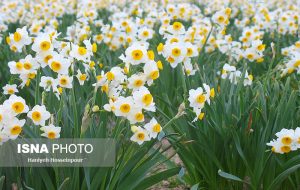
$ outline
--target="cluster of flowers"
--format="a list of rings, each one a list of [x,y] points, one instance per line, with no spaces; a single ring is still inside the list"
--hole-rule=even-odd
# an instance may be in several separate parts
[[[248,86],[252,85],[253,77],[254,76],[250,74],[249,75],[247,70],[244,75],[244,80],[241,79],[243,76],[241,71],[237,70],[235,66],[232,66],[226,63],[223,67],[222,71],[221,72],[221,78],[224,79],[229,79],[231,83],[236,84],[241,80],[243,81],[244,86]]]
[[[23,114],[27,113],[27,117],[31,119],[34,124],[41,126],[42,134],[40,135],[50,139],[59,138],[60,134],[61,127],[56,127],[52,124],[46,125],[46,121],[50,119],[50,113],[46,109],[44,105],[41,106],[39,105],[34,106],[30,111],[25,101],[22,97],[17,96],[14,94],[15,86],[9,87],[11,86],[5,86],[4,93],[9,92],[7,93],[11,94],[9,98],[3,102],[0,106],[0,144],[9,140],[10,139],[14,140],[22,133],[22,129],[26,122],[26,119],[21,119]]]
[[[97,45],[92,43],[88,40],[83,41],[84,46],[80,46],[76,44],[59,41],[57,39],[58,34],[53,28],[52,31],[38,33],[37,37],[30,37],[25,26],[23,28],[17,29],[15,33],[9,35],[6,40],[12,50],[20,52],[26,51],[25,46],[32,44],[31,48],[35,53],[35,57],[29,54],[25,58],[18,61],[12,61],[8,63],[11,74],[19,75],[19,77],[22,81],[21,87],[29,86],[31,79],[35,78],[38,70],[41,68],[46,69],[50,68],[57,76],[55,79],[49,76],[43,76],[39,85],[47,91],[51,90],[59,97],[62,91],[62,88],[72,88],[72,82],[73,78],[69,76],[69,70],[75,60],[84,62],[82,65],[86,73],[90,66],[95,63],[91,62],[91,57],[97,49]],[[87,78],[87,74],[82,74],[78,68],[76,75],[81,85]]]
[[[267,145],[272,147],[272,151],[276,153],[284,154],[285,153],[289,153],[290,151],[294,151],[300,148],[300,129],[298,126],[295,130],[293,129],[287,129],[283,128],[280,132],[278,132],[275,134],[277,138],[268,143],[267,144]]]
[[[163,62],[168,62],[173,69],[180,65],[187,76],[194,75],[198,69],[197,62],[200,52],[207,53],[218,51],[227,56],[229,64],[225,64],[220,74],[223,79],[228,78],[234,85],[241,79],[245,86],[252,84],[253,76],[246,71],[244,75],[237,66],[239,61],[244,59],[250,62],[263,62],[266,46],[262,40],[265,32],[285,34],[295,34],[299,26],[298,17],[300,10],[297,6],[289,2],[279,5],[280,1],[273,0],[260,4],[248,1],[230,1],[208,0],[196,2],[205,7],[203,12],[196,4],[182,1],[178,2],[140,0],[129,3],[123,0],[114,2],[89,0],[83,1],[72,1],[43,0],[36,2],[29,2],[17,0],[4,2],[0,5],[0,32],[7,32],[9,23],[19,22],[23,27],[8,35],[6,40],[12,51],[27,55],[22,59],[8,62],[11,74],[18,75],[22,82],[19,87],[29,86],[31,81],[36,78],[37,74],[41,74],[40,86],[47,92],[52,91],[59,99],[64,89],[74,88],[74,76],[81,85],[92,78],[96,78],[95,88],[101,87],[101,90],[107,94],[110,103],[104,105],[104,109],[111,112],[118,117],[125,117],[132,125],[141,124],[147,120],[144,116],[146,112],[155,112],[155,104],[153,96],[148,89],[159,76],[159,70],[163,69]],[[190,104],[199,119],[203,118],[204,114],[202,110],[206,102],[210,104],[210,98],[214,96],[214,90],[207,85],[190,90]],[[120,57],[122,63],[105,71],[94,55],[97,54],[97,45],[106,45],[111,51],[126,49]],[[300,62],[300,43],[296,42],[293,46],[282,49],[282,54],[289,56],[283,69],[283,74],[295,71],[299,72]],[[150,138],[154,138],[153,131],[157,134],[163,129],[153,124],[156,120],[152,117],[151,122],[141,127],[133,127],[134,137],[138,137],[139,132],[144,132],[143,139],[131,138],[135,141],[143,142]],[[60,18],[65,14],[75,15],[77,21],[67,23],[66,36],[60,39],[59,26],[64,21]],[[227,31],[230,23],[241,30],[241,35],[234,38]],[[4,87],[4,94],[13,94],[18,91],[16,84],[9,84]],[[107,20],[99,17],[99,8],[105,8],[111,13]],[[151,41],[157,35],[163,39],[157,43]],[[190,23],[187,28],[185,22]],[[152,133],[148,127],[152,126]],[[153,44],[158,47],[153,49]],[[98,64],[101,70],[96,68]]]
[[[204,117],[204,112],[202,112],[203,107],[204,109],[205,103],[211,104],[210,103],[210,98],[214,98],[215,94],[215,92],[214,88],[210,88],[207,84],[203,84],[203,88],[201,87],[196,88],[198,89],[193,89],[189,90],[189,96],[188,100],[190,103],[190,107],[192,107],[195,114],[196,114],[196,118],[192,121],[194,122],[198,120],[202,120]]]
[[[145,121],[144,114],[145,111],[155,112],[156,111],[154,99],[147,86],[151,86],[154,80],[158,79],[159,75],[159,68],[162,69],[162,63],[159,61],[155,62],[154,60],[155,56],[153,51],[148,49],[149,44],[146,42],[138,41],[126,49],[124,54],[119,57],[124,62],[125,66],[123,69],[119,67],[113,67],[107,73],[102,72],[102,74],[97,76],[97,82],[93,86],[100,87],[102,91],[106,92],[109,98],[109,103],[104,105],[104,109],[107,111],[112,112],[117,116],[126,118],[132,124],[141,123]],[[143,127],[137,127],[132,130],[134,134],[131,140],[138,142],[140,144],[145,141],[147,141],[151,138],[155,138],[162,128],[153,117],[152,120],[142,128]],[[138,68],[142,66],[143,70],[141,73]]]
[[[287,74],[290,74],[296,71],[298,75],[300,72],[300,41],[297,41],[292,45],[288,47],[284,48],[281,49],[282,56],[283,55],[287,57],[287,58],[284,63],[284,65],[281,69],[282,73],[282,77],[283,76]]]

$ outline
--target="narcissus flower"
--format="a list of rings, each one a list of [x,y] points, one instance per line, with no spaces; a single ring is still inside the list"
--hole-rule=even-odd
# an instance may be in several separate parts
[[[91,57],[93,54],[93,48],[91,42],[88,40],[84,40],[83,43],[85,44],[85,48],[84,46],[79,46],[75,44],[73,44],[70,52],[70,56],[71,56],[76,59],[79,60],[83,61],[88,62],[90,61]]]
[[[65,58],[62,55],[58,54],[53,54],[53,56],[48,62],[49,65],[52,70],[53,71],[59,74],[64,74],[64,75],[68,74],[69,70],[69,68],[71,64],[70,60]]]
[[[148,111],[150,111],[155,112],[156,108],[155,109],[155,104],[153,100],[153,97],[149,91],[146,87],[142,86],[137,90],[133,92],[133,99],[135,103],[137,106],[142,108]]]
[[[121,96],[119,97],[118,98],[114,103],[115,109],[115,111],[114,112],[116,116],[120,116],[127,117],[130,113],[132,111],[134,104],[133,99],[130,95],[130,97],[126,97],[126,98]]]
[[[48,77],[42,76],[41,78],[40,87],[44,88],[45,91],[50,91],[51,87],[54,92],[57,88],[58,84],[57,80],[53,79],[52,77]]]
[[[5,127],[3,131],[7,134],[9,138],[13,140],[17,138],[22,131],[22,129],[26,121],[25,119],[20,120],[16,118],[14,118],[8,122],[6,127]]]
[[[28,106],[26,104],[25,100],[21,97],[15,95],[11,95],[8,100],[7,100],[2,104],[6,107],[8,107],[14,116],[19,115],[17,114],[27,113],[29,110]]]
[[[196,88],[198,89],[193,89],[189,90],[189,96],[188,101],[189,99],[190,105],[191,107],[202,108],[203,108],[205,103],[207,99],[207,96],[203,90],[203,88],[201,87]]]
[[[19,92],[17,88],[17,85],[16,84],[10,85],[8,84],[4,86],[3,89],[4,92],[3,93],[7,95],[11,95],[16,93]]]
[[[58,85],[64,88],[72,88],[73,77],[71,77],[67,75],[59,75],[57,79],[56,79],[58,84],[60,84]]]
[[[300,146],[299,147],[300,143],[300,129],[299,127],[294,130],[292,129],[286,129],[284,128],[280,131],[275,134],[277,137],[278,138],[271,141],[272,142],[267,143],[267,145],[272,147],[272,151],[275,153],[279,153],[282,154],[297,150]]]
[[[36,37],[32,46],[32,50],[39,54],[48,54],[53,51],[53,45],[50,38],[49,34],[45,34],[43,33],[41,34],[37,37]]]
[[[39,125],[44,126],[47,119],[48,120],[50,117],[50,113],[47,111],[45,106],[44,105],[40,106],[41,105],[37,105],[33,107],[31,111],[28,112],[27,116],[32,120],[35,125]]]
[[[22,28],[18,28],[15,33],[9,35],[10,42],[9,44],[12,50],[15,51],[21,52],[23,47],[32,43],[32,41],[28,34],[26,25]]]
[[[144,143],[145,141],[149,141],[150,139],[148,132],[148,131],[140,127],[137,127],[135,131],[133,136],[130,139],[130,140],[139,144],[140,145]]]
[[[152,138],[154,138],[154,140],[161,131],[162,131],[162,127],[161,126],[157,121],[155,118],[152,118],[149,123],[147,123],[144,127],[149,133],[149,137]]]
[[[146,79],[146,75],[145,77],[144,73],[137,73],[139,74],[135,74],[128,78],[128,88],[131,89],[137,89],[143,86],[144,86]]]
[[[88,78],[88,74],[84,74],[80,72],[82,71],[78,70],[77,73],[76,77],[77,77],[78,80],[80,85],[84,85],[84,83]]]
[[[152,85],[153,81],[159,78],[159,70],[156,63],[154,61],[150,61],[145,64],[143,70],[144,68],[144,72],[146,79],[147,83],[149,86]]]
[[[55,139],[60,138],[61,127],[57,127],[51,124],[52,125],[41,127],[40,129],[44,132],[40,135],[46,137],[50,139]]]
[[[125,63],[128,63],[133,65],[137,65],[142,63],[146,63],[148,61],[147,50],[147,45],[140,43],[134,43],[126,49],[125,54],[126,57],[124,57],[124,55],[120,57]]]

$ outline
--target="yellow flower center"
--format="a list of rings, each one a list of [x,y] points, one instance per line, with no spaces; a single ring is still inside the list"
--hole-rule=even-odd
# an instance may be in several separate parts
[[[179,48],[176,48],[172,49],[172,55],[176,57],[180,56],[181,54],[181,50]]]
[[[16,102],[12,104],[12,108],[15,112],[16,113],[21,113],[24,109],[25,107],[23,103],[21,102]]]
[[[132,52],[132,56],[134,60],[141,60],[143,56],[143,52],[140,50],[133,50]]]
[[[120,111],[123,113],[129,113],[131,109],[130,105],[126,103],[124,105],[123,103],[120,107]]]
[[[48,64],[48,61],[54,57],[52,55],[48,55],[44,58],[44,62]]]
[[[206,99],[204,95],[202,94],[200,95],[198,95],[196,99],[197,102],[201,104],[202,103],[204,103]]]
[[[144,118],[143,112],[142,114],[141,112],[136,114],[135,115],[135,119],[138,121],[142,121]]]
[[[87,77],[87,75],[85,74],[81,74],[83,75],[80,75],[79,79],[82,81],[85,81]]]
[[[36,111],[35,110],[32,114],[32,119],[35,121],[40,121],[42,117],[40,112]]]
[[[254,55],[252,54],[248,54],[247,57],[249,59],[253,59],[254,57]]]
[[[109,71],[109,72],[106,73],[107,80],[111,81],[111,79],[112,81],[115,77],[113,73]]]
[[[140,79],[138,79],[134,81],[134,85],[135,87],[139,87],[143,85],[143,81]]]
[[[52,81],[51,80],[47,80],[49,81],[46,81],[47,86],[48,86],[52,85]]]
[[[15,32],[13,36],[15,42],[19,42],[22,38],[22,36],[19,32]]]
[[[150,78],[154,80],[158,78],[159,76],[159,71],[155,70],[156,71],[152,71],[150,74]]]
[[[226,19],[222,16],[219,16],[217,19],[217,20],[219,23],[223,23],[225,20]]]
[[[96,38],[97,41],[101,41],[103,37],[101,36],[103,35],[97,35]]]
[[[169,41],[172,43],[178,42],[180,41],[176,38],[173,38]]]
[[[55,132],[51,131],[49,132],[48,133],[48,138],[50,139],[54,139],[56,135]]]
[[[143,141],[145,138],[145,134],[143,132],[139,132],[137,135],[137,139],[141,141]]]
[[[46,41],[44,41],[40,43],[40,49],[44,51],[46,51],[50,49],[50,44],[51,46],[50,42]]]
[[[63,85],[67,85],[68,84],[68,80],[65,78],[61,78],[60,80],[60,84]]]
[[[252,33],[249,31],[248,31],[244,34],[248,37],[250,37]]]
[[[265,44],[262,44],[258,46],[257,49],[259,51],[263,51],[265,48]]]
[[[17,70],[19,70],[19,71],[23,69],[23,64],[21,62],[17,62],[16,65]]]
[[[32,64],[28,62],[25,62],[27,63],[23,63],[25,64],[23,65],[26,70],[30,70],[32,68]]]
[[[150,105],[153,101],[153,98],[151,94],[145,94],[142,99],[142,101],[146,106]]]
[[[143,31],[142,35],[145,37],[148,37],[149,36],[149,32],[147,31]]]
[[[58,72],[60,69],[61,71],[61,66],[62,66],[60,62],[54,61],[51,63],[51,67],[53,71]]]
[[[86,48],[82,47],[79,47],[78,50],[79,55],[83,56],[83,54],[84,56],[87,52]]]
[[[287,137],[283,137],[281,141],[284,145],[290,145],[292,143],[292,139],[290,137],[286,136]]]
[[[181,29],[182,28],[182,24],[179,22],[174,22],[172,27],[173,27],[174,30],[177,31]]]
[[[161,130],[161,125],[157,123],[157,125],[156,123],[153,127],[153,132],[159,133]]]
[[[171,57],[168,57],[167,61],[171,63],[174,63],[175,61],[175,59],[174,58],[170,56]]]
[[[8,89],[8,94],[14,94],[14,90],[12,89]],[[1,121],[1,120],[0,119],[0,121]]]
[[[13,127],[10,131],[12,135],[19,135],[20,134],[22,130],[21,126],[16,125],[16,126]]]
[[[193,54],[193,49],[191,48],[187,48],[187,56],[192,56]]]
[[[291,151],[291,150],[290,146],[282,146],[281,149],[282,152],[287,153]]]

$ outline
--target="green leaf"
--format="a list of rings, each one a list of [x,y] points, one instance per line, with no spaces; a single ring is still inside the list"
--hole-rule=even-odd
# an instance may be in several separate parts
[[[59,187],[58,190],[62,190],[66,184],[67,184],[70,179],[69,177],[65,179]]]
[[[146,178],[135,188],[135,190],[146,189],[154,185],[175,175],[179,172],[181,168],[180,167],[176,167],[176,168],[169,169],[159,173]]]
[[[300,168],[300,164],[298,164],[296,165],[292,167],[291,167],[280,174],[275,178],[271,184],[267,189],[269,190],[274,189],[279,189],[277,188],[281,186],[278,186],[288,177],[289,177],[290,174],[296,171]]]
[[[236,176],[222,171],[220,170],[219,169],[218,174],[222,177],[223,177],[227,179],[236,181],[243,182],[243,180]]]
[[[5,177],[6,176],[1,176],[0,179],[0,189],[2,190],[3,188]]]

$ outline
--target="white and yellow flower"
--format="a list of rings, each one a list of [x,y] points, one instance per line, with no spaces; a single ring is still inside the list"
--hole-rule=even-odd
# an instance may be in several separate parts
[[[161,126],[157,121],[155,118],[152,118],[149,123],[147,123],[144,127],[149,133],[149,137],[155,139],[160,132],[162,131],[162,127]]]
[[[52,124],[50,124],[50,125],[39,128],[44,132],[40,135],[46,137],[49,139],[55,139],[60,138],[61,127],[57,127]]]
[[[17,85],[15,84],[9,85],[11,84],[6,84],[3,88],[4,93],[3,91],[3,93],[7,95],[11,95],[16,93],[19,92],[17,88]]]
[[[16,51],[21,52],[23,47],[32,43],[32,41],[28,34],[26,25],[22,28],[18,28],[15,33],[9,35],[9,42],[10,48],[14,51]]]
[[[133,135],[130,139],[130,140],[139,144],[140,145],[144,143],[145,141],[149,141],[150,139],[148,132],[148,131],[140,127],[137,127],[136,126],[135,131]]]
[[[125,57],[123,54],[120,58],[121,59],[126,63],[134,65],[139,65],[137,64],[146,63],[148,60],[147,51],[148,45],[146,44],[140,43],[136,42],[138,43],[134,43],[126,49],[125,53]]]
[[[71,77],[67,75],[58,75],[58,78],[56,80],[59,86],[65,88],[72,88],[73,77]]]
[[[71,64],[70,60],[63,57],[62,55],[58,54],[53,54],[53,56],[48,62],[49,65],[52,70],[53,71],[59,74],[65,75],[68,74],[69,70],[69,68]]]
[[[34,42],[32,46],[32,50],[36,52],[38,54],[48,54],[53,51],[53,45],[51,40],[49,34],[41,33],[39,36],[34,39]]]
[[[78,80],[80,85],[84,85],[85,81],[88,80],[88,74],[84,74],[80,72],[82,71],[78,70],[77,71],[77,75],[76,76]]]
[[[131,114],[132,109],[133,111],[134,103],[133,98],[130,96],[125,98],[125,97],[120,96],[114,103],[115,110],[114,111],[115,115],[117,116],[121,116],[126,117]]]
[[[29,109],[27,105],[26,104],[25,100],[21,97],[17,96],[13,94],[13,95],[10,96],[8,100],[7,100],[2,104],[6,107],[10,109],[9,110],[13,113],[12,114],[15,116],[19,114],[26,113],[30,110]]]
[[[39,125],[44,126],[46,121],[50,118],[50,113],[47,111],[45,106],[44,105],[40,106],[41,105],[37,105],[33,107],[31,111],[28,112],[27,116],[32,120],[35,125]]]
[[[26,121],[25,119],[20,120],[14,117],[15,118],[13,118],[8,122],[6,126],[3,130],[4,132],[10,139],[15,140],[19,135],[22,131],[22,129]]]
[[[155,112],[156,108],[155,109],[155,104],[153,100],[153,97],[149,91],[146,87],[143,86],[133,92],[133,99],[136,105],[137,106],[142,108],[148,111],[150,111]]]

